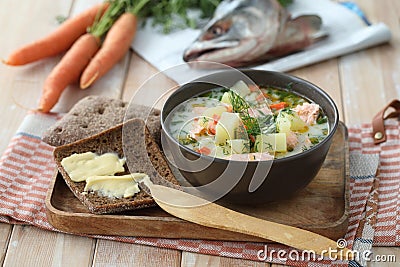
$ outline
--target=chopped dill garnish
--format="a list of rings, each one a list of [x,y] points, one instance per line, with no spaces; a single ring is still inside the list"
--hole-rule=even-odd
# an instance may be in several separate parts
[[[289,108],[285,108],[281,110],[280,113],[281,115],[281,113],[285,113],[291,115],[295,114],[294,113],[294,111]]]
[[[320,141],[318,137],[310,137],[309,139],[312,144],[314,145],[319,143]]]
[[[318,117],[316,122],[318,123],[316,124],[322,124],[327,122],[327,116],[323,115],[320,110],[320,113]]]
[[[187,137],[179,137],[179,143],[183,144],[184,145],[195,144],[199,142],[194,138],[193,138],[189,135],[185,136]]]

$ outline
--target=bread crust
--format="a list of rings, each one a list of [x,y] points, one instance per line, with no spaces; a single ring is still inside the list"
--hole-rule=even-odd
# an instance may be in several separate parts
[[[102,96],[91,95],[82,99],[74,105],[74,107],[57,122],[43,133],[42,141],[52,146],[59,146],[71,143],[88,137],[117,125],[128,119],[139,118],[146,120],[146,124],[152,134],[155,141],[160,145],[160,134],[161,130],[160,117],[160,111],[156,109],[152,109],[148,107],[137,105],[129,105],[121,100]]]

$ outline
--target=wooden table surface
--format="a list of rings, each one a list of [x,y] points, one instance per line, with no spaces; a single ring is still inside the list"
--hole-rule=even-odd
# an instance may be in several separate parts
[[[373,115],[392,99],[399,98],[400,90],[400,27],[399,23],[400,0],[355,0],[368,15],[372,22],[384,22],[391,28],[393,35],[391,43],[334,59],[290,72],[320,86],[331,95],[339,107],[341,120],[350,125],[370,121]],[[0,240],[1,262],[6,266],[223,266],[271,266],[265,263],[218,257],[139,245],[135,245],[98,239],[94,239],[46,231],[30,226],[0,224]],[[2,28],[0,47],[0,58],[4,58],[15,48],[43,36],[58,26],[56,19],[58,15],[67,16],[92,5],[95,0],[65,0],[61,1],[47,0],[1,0],[0,5],[0,24]],[[29,108],[35,108],[46,76],[61,57],[55,57],[22,67],[10,67],[0,64],[0,85],[1,95],[0,102],[1,126],[0,152],[3,153]],[[131,97],[144,81],[158,71],[131,50],[122,61],[104,78],[98,82],[91,89],[81,92],[76,85],[70,87],[64,94],[55,111],[68,111],[72,104],[85,95],[90,94],[101,94],[123,99],[129,101]],[[382,247],[372,249],[375,254],[396,255],[400,263],[400,248]],[[376,263],[369,266],[398,266],[398,263]]]

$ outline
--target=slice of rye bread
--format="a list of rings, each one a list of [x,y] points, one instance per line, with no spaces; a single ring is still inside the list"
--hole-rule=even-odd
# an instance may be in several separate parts
[[[160,145],[161,136],[160,111],[152,108],[138,105],[130,105],[128,111],[128,104],[122,100],[110,98],[102,96],[88,96],[77,102],[71,110],[45,132],[42,138],[44,142],[52,146],[59,146],[74,142],[93,135],[117,125],[123,122],[126,113],[127,111],[127,118],[140,118],[146,120],[146,124],[157,143]]]
[[[85,182],[73,182],[61,164],[62,159],[75,153],[94,152],[100,154],[111,152],[117,153],[120,158],[124,157],[124,149],[130,154],[126,157],[125,172],[117,175],[122,175],[131,172],[137,172],[146,173],[150,178],[153,183],[168,185],[168,184],[179,185],[170,168],[163,154],[147,128],[143,120],[137,119],[133,119],[95,135],[67,145],[56,147],[54,151],[54,158],[58,168],[68,186],[77,198],[88,208],[90,212],[98,214],[114,213],[148,207],[156,206],[154,199],[143,190],[131,197],[118,199],[101,196],[94,192],[84,193]]]

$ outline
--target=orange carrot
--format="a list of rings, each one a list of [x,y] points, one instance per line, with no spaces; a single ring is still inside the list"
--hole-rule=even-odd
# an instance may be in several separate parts
[[[81,73],[95,53],[99,50],[100,44],[99,38],[89,33],[88,33],[81,36],[66,53],[44,82],[42,94],[39,104],[38,110],[46,113],[50,111],[57,102],[64,89],[71,83],[78,80]]]
[[[130,12],[126,12],[120,16],[108,32],[102,45],[102,46],[98,52],[93,58],[82,74],[80,81],[80,87],[84,89],[90,86],[93,82],[101,77],[117,63],[125,54],[129,48],[136,32],[137,22],[137,16]]]
[[[275,109],[277,110],[285,108],[288,104],[285,102],[280,102],[278,103],[269,105],[269,106],[271,109]]]
[[[77,39],[86,32],[88,27],[92,25],[98,16],[103,13],[108,7],[110,3],[102,3],[92,7],[72,18],[67,20],[63,23],[54,31],[48,35],[34,42],[17,49],[9,55],[8,59],[3,61],[6,64],[15,66],[27,64],[47,57],[54,56],[70,48]]]

